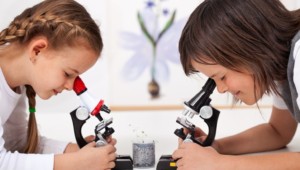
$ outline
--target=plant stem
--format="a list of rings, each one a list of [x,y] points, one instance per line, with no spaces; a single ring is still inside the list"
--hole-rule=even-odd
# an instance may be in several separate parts
[[[153,81],[155,78],[156,68],[155,70],[156,61],[156,57],[157,59],[156,54],[157,56],[156,51],[156,46],[153,46],[152,53],[153,55],[151,67],[151,77]]]

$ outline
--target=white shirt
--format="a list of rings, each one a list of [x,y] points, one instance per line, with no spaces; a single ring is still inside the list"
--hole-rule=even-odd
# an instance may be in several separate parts
[[[299,98],[300,92],[300,40],[296,42],[294,49],[294,57],[293,55],[295,62],[294,69],[293,74],[294,72],[293,77],[294,82],[298,95],[297,99],[296,101],[299,108],[300,108],[300,96]]]
[[[27,120],[28,114],[26,113],[27,109],[26,100],[25,87],[21,87],[21,94],[15,93],[8,85],[2,72],[0,67],[0,170],[53,170],[54,160],[54,154],[59,153],[63,153],[66,147],[67,142],[56,141],[39,136],[38,154],[26,154],[20,153],[16,150],[20,150],[25,145],[27,136],[27,130],[28,122]]]
[[[293,50],[293,55],[295,62],[293,73],[293,78],[296,89],[298,94],[297,101],[296,101],[299,108],[300,108],[300,74],[300,40],[299,40],[295,43],[294,52]],[[273,101],[273,105],[278,108],[281,109],[288,109],[287,105],[285,103],[283,100],[280,96],[275,96]]]

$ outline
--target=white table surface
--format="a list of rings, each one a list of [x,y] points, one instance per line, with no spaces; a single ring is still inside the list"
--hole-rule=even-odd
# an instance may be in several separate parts
[[[112,111],[111,114],[113,117],[113,123],[109,126],[114,128],[115,132],[112,136],[117,139],[117,153],[120,155],[130,155],[132,158],[132,141],[139,135],[140,137],[142,132],[155,141],[156,149],[156,163],[157,163],[161,155],[172,154],[177,147],[178,138],[174,133],[175,129],[180,128],[182,126],[176,123],[176,118],[180,115],[182,110],[170,110],[168,111],[123,111],[125,112],[117,111]],[[255,125],[268,121],[271,109],[269,108],[264,108],[259,111],[257,108],[243,108],[239,109],[220,109],[221,112],[219,118],[216,137],[217,138],[237,133]],[[38,113],[37,118],[40,132],[45,136],[56,139],[75,142],[72,122],[69,113],[56,113],[52,114],[48,113]],[[297,129],[297,133],[291,143],[285,148],[274,152],[296,151],[300,151],[300,133]],[[90,118],[84,126],[82,130],[83,136],[93,134],[94,128],[99,121],[95,118]],[[193,123],[206,130],[206,125],[200,117],[193,117]],[[156,169],[156,166],[148,169]]]

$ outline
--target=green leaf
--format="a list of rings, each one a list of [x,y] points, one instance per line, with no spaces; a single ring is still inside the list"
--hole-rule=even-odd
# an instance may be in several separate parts
[[[156,44],[158,42],[163,35],[171,26],[174,22],[176,14],[176,10],[174,10],[171,17],[170,18],[166,23],[162,31],[159,33],[158,38]]]
[[[141,16],[140,12],[138,12],[138,16],[137,14],[139,24],[142,31],[145,35],[152,45],[154,48],[156,45],[156,43],[154,39],[149,32],[146,27],[144,23],[144,21],[142,17]]]

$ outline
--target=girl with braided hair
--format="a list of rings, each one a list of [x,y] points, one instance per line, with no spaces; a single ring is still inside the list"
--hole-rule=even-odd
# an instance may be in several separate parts
[[[236,102],[242,102],[248,105],[254,105],[266,94],[270,94],[274,98],[270,121],[251,128],[235,135],[217,139],[208,147],[202,147],[196,144],[179,141],[179,147],[172,155],[174,159],[178,159],[177,164],[179,170],[206,169],[240,169],[244,170],[263,169],[300,169],[300,153],[292,152],[237,156],[241,154],[276,150],[285,147],[294,137],[300,118],[300,25],[300,9],[294,10],[287,10],[279,0],[205,0],[191,14],[182,32],[179,44],[181,62],[186,75],[201,72],[215,81],[218,92],[223,93],[229,92],[233,95]],[[196,136],[200,141],[205,139],[207,135],[197,128]]]
[[[84,7],[76,1],[70,0],[45,0],[32,7],[27,9],[14,19],[7,28],[1,31],[0,36],[0,125],[0,169],[50,170],[97,169],[112,169],[115,165],[114,161],[116,157],[115,148],[116,141],[113,137],[108,140],[109,144],[105,146],[96,148],[93,139],[85,138],[90,143],[81,149],[76,144],[63,142],[52,140],[39,136],[35,116],[35,96],[37,95],[43,99],[48,99],[52,96],[62,92],[64,90],[72,90],[74,81],[76,77],[86,71],[95,64],[103,48],[103,44],[99,28]],[[27,122],[26,98],[28,98],[30,116]]]

